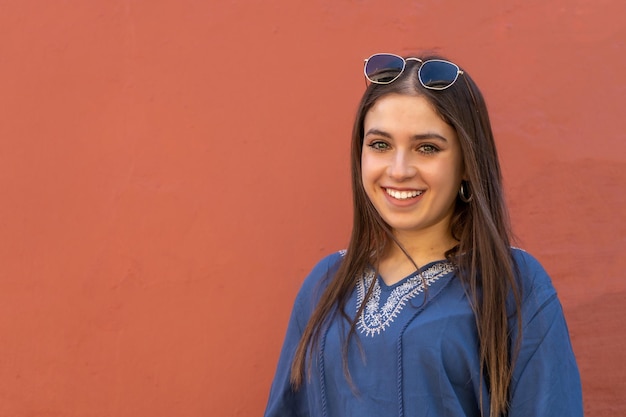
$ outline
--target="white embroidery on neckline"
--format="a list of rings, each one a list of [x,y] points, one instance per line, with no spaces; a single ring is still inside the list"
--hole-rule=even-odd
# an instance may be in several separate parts
[[[402,310],[407,301],[424,291],[424,282],[428,286],[435,282],[440,278],[453,271],[455,267],[449,262],[438,262],[424,271],[421,275],[417,273],[409,278],[392,290],[384,304],[380,306],[381,287],[378,279],[375,279],[375,272],[371,267],[357,283],[357,312],[360,307],[372,282],[374,286],[372,293],[358,321],[357,327],[361,333],[372,337],[379,334],[391,325],[395,318]]]

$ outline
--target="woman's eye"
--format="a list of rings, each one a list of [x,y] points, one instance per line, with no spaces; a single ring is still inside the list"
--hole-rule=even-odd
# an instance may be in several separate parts
[[[368,146],[374,149],[375,150],[385,150],[389,148],[389,146],[387,143],[378,141],[377,141],[370,143]]]
[[[419,146],[418,150],[423,153],[427,154],[431,154],[435,153],[439,151],[439,149],[433,145],[428,144],[424,144]]]

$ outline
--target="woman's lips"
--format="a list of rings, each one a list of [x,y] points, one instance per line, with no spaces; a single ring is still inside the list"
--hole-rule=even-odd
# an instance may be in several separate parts
[[[389,188],[383,188],[386,194],[394,199],[402,201],[411,199],[415,198],[424,192],[420,190],[397,190]]]

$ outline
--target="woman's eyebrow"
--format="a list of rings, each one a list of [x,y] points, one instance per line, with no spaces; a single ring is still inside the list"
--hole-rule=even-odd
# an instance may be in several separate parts
[[[373,128],[367,131],[364,136],[375,135],[383,136],[384,137],[392,139],[392,135],[387,132],[377,129]]]
[[[434,139],[438,139],[444,142],[448,142],[448,140],[443,136],[437,133],[433,132],[427,132],[420,134],[416,134],[411,137],[412,140],[421,140]],[[380,129],[372,128],[366,132],[364,136],[366,137],[370,135],[376,135],[391,139],[392,135],[389,133]]]
[[[438,139],[444,142],[448,142],[448,140],[443,136],[437,133],[433,132],[428,132],[426,133],[413,135],[412,138],[414,140]]]

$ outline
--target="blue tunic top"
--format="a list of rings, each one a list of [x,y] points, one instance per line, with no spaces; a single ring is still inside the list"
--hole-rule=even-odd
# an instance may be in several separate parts
[[[454,269],[447,261],[434,262],[422,268],[421,276],[416,272],[390,287],[371,271],[361,277],[346,306],[346,313],[354,317],[369,287],[373,285],[373,292],[357,322],[356,338],[352,337],[348,350],[348,363],[353,386],[348,383],[344,374],[341,351],[349,326],[345,319],[336,318],[325,328],[311,374],[301,389],[294,392],[289,381],[291,365],[298,342],[324,286],[336,271],[341,261],[342,253],[336,253],[325,258],[316,266],[304,282],[295,302],[265,413],[265,417],[368,417],[413,416],[417,417],[480,416],[481,386],[485,416],[489,416],[489,396],[479,366],[479,347],[475,319],[461,281],[455,276]],[[513,249],[522,279],[522,335],[521,348],[514,368],[508,417],[583,416],[580,379],[561,306],[549,277],[539,263],[524,251]],[[516,340],[516,323],[511,319],[510,328],[512,339]]]

